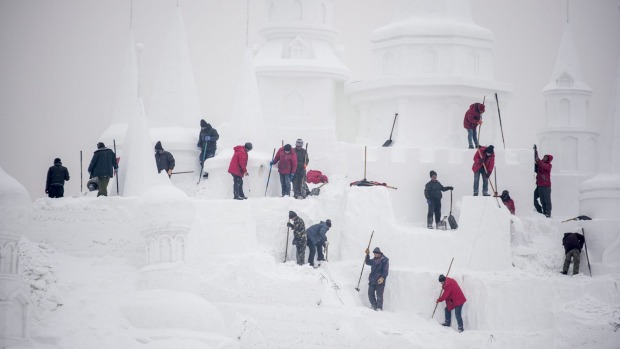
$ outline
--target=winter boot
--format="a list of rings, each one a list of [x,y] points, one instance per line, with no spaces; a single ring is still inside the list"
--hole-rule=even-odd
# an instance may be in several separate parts
[[[465,330],[461,327],[459,329],[458,327],[458,332],[461,333]]]
[[[208,172],[204,172],[203,174],[203,178],[208,179],[209,173]]]
[[[449,327],[452,325],[450,324],[445,322],[441,324],[441,325],[445,327]]]
[[[433,229],[433,228],[432,224],[429,224],[427,225],[428,229]]]
[[[567,271],[562,271],[561,274],[566,275],[567,275]]]

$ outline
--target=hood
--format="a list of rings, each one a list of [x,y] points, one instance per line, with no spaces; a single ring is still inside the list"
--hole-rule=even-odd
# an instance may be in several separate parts
[[[245,146],[243,145],[239,145],[237,146],[236,146],[232,149],[234,149],[234,152],[243,151],[245,151]]]
[[[544,155],[548,157],[548,161],[545,162],[550,163],[551,163],[553,159],[553,156],[549,154]]]
[[[470,105],[469,110],[474,113],[479,114],[484,112],[485,110],[485,105],[480,103],[475,103]]]

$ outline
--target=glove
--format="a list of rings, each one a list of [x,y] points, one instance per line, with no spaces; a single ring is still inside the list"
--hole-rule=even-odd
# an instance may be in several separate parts
[[[292,223],[288,222],[287,225],[287,227],[294,228],[294,225]]]
[[[382,277],[380,277],[377,282],[379,284],[383,284],[384,280],[384,278]]]
[[[270,163],[270,166],[272,166],[274,165],[274,161],[272,161],[274,160],[270,161],[269,165]]]
[[[448,188],[448,190],[452,190],[455,189],[451,186],[450,186],[446,188]]]
[[[289,180],[291,180],[292,181],[295,175],[296,174],[292,173],[289,175]]]
[[[431,205],[431,200],[427,199],[427,204],[430,205]]]
[[[365,254],[368,255],[369,255],[370,252],[368,248],[366,249],[365,250]]]
[[[211,137],[210,136],[206,136],[203,138],[207,141],[210,141],[211,139]]]

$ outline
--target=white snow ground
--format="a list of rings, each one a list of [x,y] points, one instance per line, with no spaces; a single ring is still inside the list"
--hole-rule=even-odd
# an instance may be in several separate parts
[[[197,293],[142,288],[145,259],[145,241],[142,235],[144,202],[140,198],[79,196],[60,199],[38,198],[34,203],[34,219],[21,241],[21,270],[31,290],[31,334],[34,348],[469,348],[618,348],[620,344],[620,276],[612,275],[589,277],[584,257],[579,277],[564,276],[559,273],[563,259],[559,221],[540,218],[514,218],[509,256],[488,257],[491,262],[506,257],[513,266],[488,266],[488,270],[457,256],[450,274],[460,283],[468,300],[463,310],[465,333],[440,326],[444,310],[441,304],[432,320],[431,315],[440,287],[436,277],[446,271],[452,251],[458,256],[459,249],[504,248],[487,235],[474,235],[488,242],[472,247],[460,235],[467,234],[468,219],[464,208],[459,221],[462,228],[456,231],[431,231],[421,226],[426,213],[418,213],[419,226],[398,226],[389,214],[381,226],[374,226],[375,236],[371,247],[379,245],[391,261],[383,312],[372,311],[368,306],[365,268],[359,293],[355,290],[371,228],[363,225],[370,221],[367,209],[381,207],[391,191],[384,188],[349,188],[347,178],[332,177],[319,196],[301,200],[263,196],[266,171],[254,170],[245,202],[210,197],[209,187],[232,187],[232,178],[212,172],[210,179],[195,188],[196,175],[172,178],[176,185],[187,190],[199,214],[187,242],[187,266],[196,269]],[[330,217],[335,224],[327,235],[331,243],[328,266],[316,269],[295,265],[292,245],[288,249],[288,261],[283,264],[287,212],[292,209],[304,219],[307,226]],[[486,198],[463,198],[476,207],[484,207]],[[490,213],[500,221],[508,219],[503,210],[495,209]],[[280,187],[275,169],[269,187]]]

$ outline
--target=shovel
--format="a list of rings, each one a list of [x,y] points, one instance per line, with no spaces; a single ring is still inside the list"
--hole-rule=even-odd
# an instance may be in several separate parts
[[[399,113],[395,113],[395,116],[392,129],[390,134],[390,138],[383,144],[383,147],[389,147],[393,144],[392,137],[395,124],[398,114]]]

